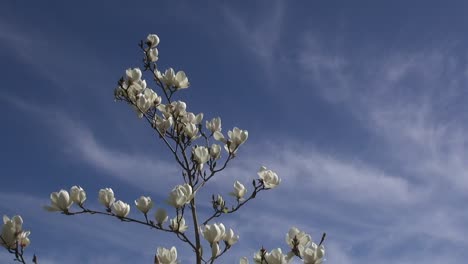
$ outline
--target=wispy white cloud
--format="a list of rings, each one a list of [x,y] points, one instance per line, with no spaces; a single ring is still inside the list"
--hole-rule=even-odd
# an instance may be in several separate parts
[[[277,51],[282,32],[286,6],[281,0],[267,2],[269,4],[264,8],[262,13],[256,13],[251,17],[247,17],[234,9],[233,7],[224,6],[224,14],[227,22],[233,33],[232,37],[238,40],[239,45],[245,49],[257,59],[261,67],[263,67],[269,78],[275,73],[271,71],[277,66],[279,57],[278,54],[282,54]]]
[[[91,167],[95,168],[109,176],[116,177],[136,187],[141,188],[152,193],[158,193],[166,190],[168,186],[173,186],[177,181],[177,177],[165,177],[168,175],[179,175],[177,168],[174,163],[170,163],[162,159],[154,158],[150,155],[143,153],[131,153],[111,147],[105,146],[84,123],[76,120],[59,109],[49,108],[32,104],[18,98],[12,97],[2,97],[8,102],[27,114],[34,116],[45,124],[59,140],[55,142],[58,150],[63,152],[72,159],[81,161]],[[164,178],[164,184],[161,184],[161,178]]]

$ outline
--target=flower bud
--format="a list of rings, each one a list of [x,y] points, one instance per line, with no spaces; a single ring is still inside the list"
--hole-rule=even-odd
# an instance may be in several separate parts
[[[149,34],[147,37],[147,43],[146,41],[147,45],[151,48],[155,48],[158,45],[160,41],[159,37],[155,34]]]
[[[158,59],[158,50],[157,48],[153,48],[148,51],[148,58],[150,62],[156,62]]]
[[[234,184],[234,192],[232,192],[229,194],[235,197],[239,200],[243,199],[244,196],[247,191],[247,190],[243,184],[238,181],[237,180]]]
[[[79,205],[82,205],[86,199],[86,193],[81,186],[72,186],[70,190],[70,196],[72,201]]]
[[[155,217],[157,224],[161,225],[168,220],[168,216],[166,210],[162,208],[158,208],[155,214]]]
[[[216,144],[212,144],[212,145],[209,150],[210,155],[213,160],[216,160],[220,158],[221,151],[221,147],[220,146]]]
[[[110,188],[104,188],[106,189],[101,189],[99,192],[99,202],[105,206],[106,208],[110,208],[110,207],[114,202],[115,201],[114,194],[113,190]]]

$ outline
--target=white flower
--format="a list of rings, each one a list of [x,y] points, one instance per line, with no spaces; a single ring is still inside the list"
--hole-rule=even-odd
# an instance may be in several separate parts
[[[211,247],[212,251],[212,258],[214,258],[218,256],[220,252],[220,248],[218,243],[212,243]]]
[[[229,142],[229,147],[228,151],[231,153],[235,153],[238,147],[246,141],[248,137],[248,131],[246,130],[242,130],[236,127],[234,127],[232,131],[228,131]]]
[[[203,146],[195,146],[192,151],[194,160],[200,165],[200,169],[202,169],[204,163],[205,163],[209,160],[210,156],[209,152],[207,148]]]
[[[216,160],[220,158],[221,152],[221,148],[220,146],[216,144],[212,144],[209,150],[209,153],[213,160]]]
[[[110,208],[110,207],[114,202],[115,201],[114,194],[113,190],[110,188],[104,188],[106,189],[101,189],[99,192],[99,202],[105,206],[105,207]]]
[[[148,58],[150,62],[156,62],[158,59],[158,50],[157,48],[153,48],[149,50],[148,54]]]
[[[79,205],[82,205],[85,201],[87,197],[86,198],[86,193],[82,187],[78,186],[72,186],[70,190],[70,196],[72,201]]]
[[[196,125],[200,124],[203,118],[204,114],[202,113],[200,113],[196,115],[195,114],[191,112],[187,112],[185,116],[182,118],[182,122],[185,124],[191,123],[192,124]]]
[[[45,206],[44,208],[49,211],[59,211],[68,212],[68,210],[73,203],[68,192],[67,191],[62,189],[58,192],[55,192],[51,193],[50,197],[51,201],[51,205],[49,206]]]
[[[189,184],[186,184],[182,185],[177,185],[171,192],[167,201],[168,203],[169,204],[176,208],[179,208],[188,203],[192,200],[194,194],[192,192],[192,188]]]
[[[269,189],[274,188],[280,184],[281,180],[276,173],[271,170],[268,170],[266,167],[262,166],[257,174],[258,174],[263,183],[265,187]]]
[[[171,102],[171,107],[169,108],[173,108],[173,110],[172,112],[175,117],[182,116],[186,115],[186,103],[182,101]]]
[[[220,131],[215,131],[213,134],[214,139],[218,141],[220,141],[226,144],[227,142],[227,141],[224,136]]]
[[[14,216],[11,220],[8,216],[4,215],[3,218],[3,223],[1,235],[2,240],[0,240],[0,245],[4,246],[5,248],[12,249],[16,248],[16,243],[18,239],[18,235],[22,233],[22,229],[23,219],[18,215]]]
[[[203,237],[207,240],[210,244],[218,242],[224,238],[225,234],[225,226],[221,223],[219,224],[215,223],[211,225],[207,224],[202,232]]]
[[[171,117],[167,118],[162,118],[157,115],[155,115],[154,120],[154,124],[155,126],[162,135],[164,135],[169,128],[173,125],[173,118]]]
[[[156,264],[177,264],[177,251],[175,247],[172,247],[170,250],[165,248],[159,247],[158,247],[156,256],[156,260],[157,260]]]
[[[295,227],[291,227],[289,231],[286,235],[286,243],[290,246],[291,250],[294,246],[294,239],[296,239],[297,247],[301,256],[302,256],[304,250],[307,245],[311,242],[311,238],[310,235],[309,235]]]
[[[162,98],[155,93],[152,89],[146,88],[144,90],[136,95],[136,99],[135,103],[137,107],[138,112],[141,113],[145,113],[152,107],[159,105],[161,102]]]
[[[135,200],[135,204],[138,209],[143,213],[146,214],[153,206],[153,202],[150,197],[141,196],[139,199]]]
[[[167,87],[174,87],[177,89],[181,89],[188,88],[190,84],[186,75],[184,71],[179,71],[175,73],[174,69],[170,68],[165,71],[165,72],[160,79],[165,83]]]
[[[155,214],[155,217],[157,224],[161,225],[168,220],[168,216],[166,210],[162,208],[158,208]]]
[[[132,69],[130,68],[126,70],[126,75],[128,79],[132,82],[134,82],[140,80],[141,80],[142,74],[141,70],[138,68],[134,68]]]
[[[225,202],[222,196],[218,194],[216,198],[215,205],[219,206],[219,208],[220,206],[222,210],[223,209],[225,205]]]
[[[166,69],[165,73],[163,74],[161,80],[169,87],[175,86],[176,83],[175,78],[175,73],[173,68],[168,68],[170,69]]]
[[[304,250],[303,255],[304,264],[320,264],[323,262],[323,258],[325,254],[325,250],[323,245],[319,246],[318,246],[314,243],[312,243],[312,245]]]
[[[188,88],[190,84],[186,75],[184,71],[178,71],[175,77],[176,83],[175,87],[178,89],[183,89]]]
[[[234,184],[234,192],[232,192],[229,194],[235,197],[239,200],[243,199],[244,196],[247,191],[247,190],[243,184],[238,181],[237,180]]]
[[[233,230],[231,229],[227,232],[226,232],[224,237],[223,240],[230,246],[234,245],[239,239],[239,235],[235,235]]]
[[[188,228],[188,227],[185,222],[185,220],[184,218],[180,216],[177,219],[177,216],[170,220],[170,226],[171,230],[177,230],[181,233],[184,233]]]
[[[266,262],[269,264],[287,264],[288,262],[285,255],[282,252],[281,248],[278,248],[273,250],[269,253],[266,253],[265,258]]]
[[[112,208],[115,214],[119,217],[125,217],[129,214],[130,210],[130,205],[120,200],[118,200],[118,201],[112,204]]]
[[[24,248],[30,245],[30,240],[28,236],[30,235],[30,231],[22,231],[18,236],[17,240],[20,246]]]
[[[242,257],[239,262],[239,264],[249,264],[249,259],[248,261],[247,257]]]
[[[210,121],[206,121],[206,128],[212,132],[213,133],[217,131],[220,132],[222,130],[221,123],[221,118],[219,117],[215,117],[217,118],[214,118]]]
[[[127,90],[127,96],[130,101],[135,104],[136,104],[138,99],[140,98],[142,93],[146,87],[146,81],[142,81],[140,80],[131,84],[130,84]]]
[[[194,140],[194,139],[198,138],[198,136],[199,130],[197,125],[190,123],[186,124],[185,123],[184,129],[184,133],[190,140]]]
[[[155,34],[149,34],[147,37],[147,43],[150,48],[154,48],[155,47],[159,44],[160,40],[158,36]]]

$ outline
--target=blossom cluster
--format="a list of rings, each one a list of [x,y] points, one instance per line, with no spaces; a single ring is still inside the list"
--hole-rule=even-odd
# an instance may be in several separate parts
[[[289,253],[283,255],[281,248],[274,249],[269,252],[262,248],[261,250],[255,253],[253,259],[255,264],[289,264],[294,256],[300,257],[303,261],[304,264],[323,264],[325,253],[325,248],[321,243],[318,245],[311,240],[311,236],[293,226],[286,235],[286,242],[290,248]],[[240,264],[249,264],[248,258],[244,257],[240,260]]]
[[[23,221],[22,217],[18,215],[13,216],[11,219],[5,215],[3,217],[3,224],[1,233],[0,238],[0,244],[7,249],[12,250],[18,249],[18,247],[25,248],[30,244],[30,238],[29,240],[30,231],[25,231],[22,229]]]

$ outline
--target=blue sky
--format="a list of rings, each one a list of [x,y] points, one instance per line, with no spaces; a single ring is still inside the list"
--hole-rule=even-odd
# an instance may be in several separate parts
[[[327,263],[350,264],[463,263],[467,257],[468,143],[467,129],[468,71],[467,4],[463,1],[301,1],[209,1],[195,4],[191,1],[78,1],[6,1],[0,2],[0,54],[1,84],[0,176],[4,183],[0,187],[0,213],[10,215],[21,214],[25,221],[24,228],[32,230],[29,254],[37,253],[41,263],[124,263],[150,263],[157,247],[177,245],[183,263],[190,263],[191,251],[171,236],[105,217],[83,216],[68,217],[44,211],[50,192],[80,184],[88,191],[88,206],[98,208],[97,193],[100,188],[112,187],[118,198],[130,203],[141,195],[150,195],[159,207],[169,208],[163,202],[171,188],[181,180],[176,166],[152,130],[126,105],[113,101],[113,89],[126,68],[141,66],[141,55],[136,43],[152,32],[160,35],[158,67],[181,69],[187,73],[192,87],[178,94],[192,112],[205,112],[205,119],[222,116],[224,132],[235,126],[249,130],[249,139],[229,168],[211,183],[200,197],[202,216],[209,212],[211,193],[228,194],[235,180],[250,182],[262,164],[277,171],[283,182],[276,190],[263,193],[232,217],[219,219],[240,234],[240,241],[225,255],[223,263],[236,263],[240,256],[251,256],[260,246],[286,249],[284,236],[290,226],[297,226],[319,240],[322,232],[327,232]],[[2,262],[12,259],[5,251],[0,254]],[[130,216],[140,217],[134,207]]]

